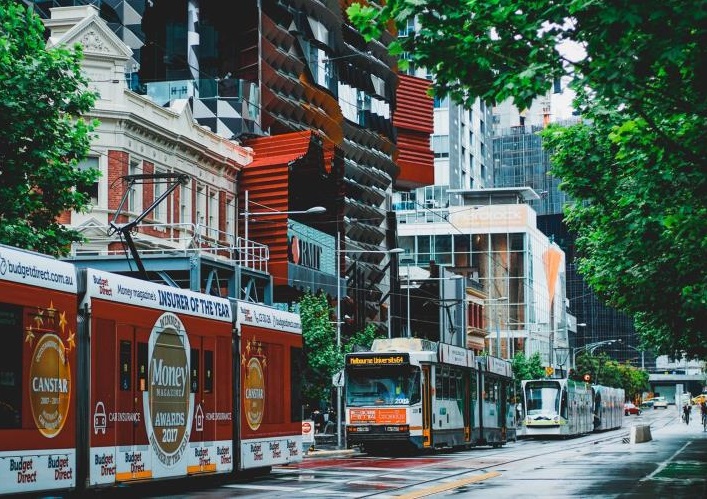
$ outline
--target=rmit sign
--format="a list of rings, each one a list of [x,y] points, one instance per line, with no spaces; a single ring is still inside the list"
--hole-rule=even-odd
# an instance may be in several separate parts
[[[295,235],[291,235],[288,241],[288,260],[293,263],[299,265],[321,271],[322,247],[321,246],[311,241],[303,240]]]

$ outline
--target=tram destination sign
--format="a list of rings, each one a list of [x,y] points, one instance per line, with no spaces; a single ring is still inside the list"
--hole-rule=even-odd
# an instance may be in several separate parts
[[[346,366],[360,366],[364,367],[381,366],[393,366],[409,364],[409,353],[388,353],[382,354],[378,353],[374,354],[368,353],[362,353],[360,354],[349,354],[346,359]]]

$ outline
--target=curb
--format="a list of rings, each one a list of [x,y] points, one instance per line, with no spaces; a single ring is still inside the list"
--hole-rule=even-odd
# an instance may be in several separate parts
[[[321,450],[315,449],[313,450],[309,450],[304,453],[304,458],[320,457],[343,456],[351,456],[349,455],[359,454],[359,451],[352,449],[341,449]]]

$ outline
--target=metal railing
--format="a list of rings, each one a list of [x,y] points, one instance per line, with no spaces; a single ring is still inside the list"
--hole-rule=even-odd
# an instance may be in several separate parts
[[[203,224],[179,223],[175,224],[159,223],[143,223],[136,226],[133,235],[138,252],[142,256],[173,256],[206,255],[225,260],[242,267],[264,272],[268,272],[269,246],[208,227]],[[108,235],[110,226],[92,225],[73,228],[82,232],[93,231],[103,231],[105,236],[87,235],[86,243],[73,245],[70,254],[75,257],[129,255],[128,247],[110,248],[111,243],[122,242],[117,235]]]

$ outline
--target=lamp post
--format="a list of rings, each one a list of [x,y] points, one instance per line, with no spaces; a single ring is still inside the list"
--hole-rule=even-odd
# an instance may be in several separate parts
[[[626,344],[625,347],[632,349],[637,352],[641,353],[641,369],[645,369],[645,350],[640,349],[631,345]]]
[[[591,343],[578,347],[572,349],[572,364],[573,368],[576,368],[576,353],[581,351],[585,351],[589,353],[589,354],[593,354],[597,348],[611,344],[617,343],[621,343],[621,339],[614,339],[612,340],[607,340]]]
[[[249,221],[250,217],[282,215],[305,214],[320,214],[326,212],[326,208],[321,206],[314,206],[304,210],[278,211],[280,210],[268,209],[267,211],[253,212],[249,211],[249,191],[245,190],[244,210],[242,214],[244,217],[244,234],[245,244],[248,245],[249,237]],[[246,245],[245,265],[248,265],[250,250]]]
[[[336,286],[337,290],[336,325],[336,342],[337,352],[341,352],[341,299],[342,295],[341,290],[341,259],[339,255],[349,253],[384,253],[389,255],[402,253],[406,250],[402,248],[393,248],[386,250],[344,250],[340,249],[341,236],[339,231],[337,231],[336,248],[335,252],[336,256]],[[337,448],[342,448],[342,421],[341,423],[342,390],[342,386],[337,386],[337,408],[336,412],[337,424]]]

